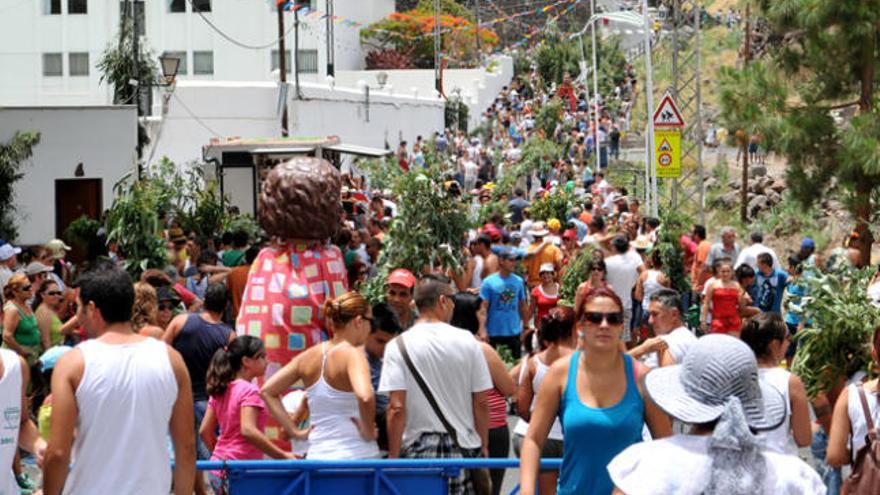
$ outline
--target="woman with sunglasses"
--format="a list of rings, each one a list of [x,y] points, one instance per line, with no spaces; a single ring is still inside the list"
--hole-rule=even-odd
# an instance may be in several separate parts
[[[43,341],[37,319],[34,313],[28,305],[28,301],[32,298],[34,293],[32,285],[24,274],[14,274],[3,288],[3,293],[5,304],[3,308],[3,343],[10,349],[14,351],[24,358],[29,366],[33,365],[43,351],[42,347]],[[47,334],[45,342],[49,342]]]
[[[558,360],[553,364],[541,384],[527,434],[522,446],[520,483],[523,495],[534,495],[541,451],[554,419],[558,416],[563,428],[563,459],[557,490],[560,495],[577,494],[608,494],[615,488],[605,467],[618,454],[631,445],[641,441],[643,425],[647,424],[653,439],[671,435],[670,419],[652,402],[647,399],[639,380],[645,369],[619,349],[620,336],[624,330],[623,304],[614,292],[606,288],[595,288],[586,293],[581,308],[576,312],[580,349],[572,353],[571,357]]]
[[[40,331],[43,347],[47,349],[53,346],[62,344],[66,336],[72,333],[78,324],[75,316],[66,323],[62,322],[59,315],[65,304],[63,292],[55,281],[48,279],[41,286],[34,300],[35,313]]]
[[[574,308],[576,313],[583,303],[584,296],[593,289],[602,288],[613,290],[612,286],[607,281],[607,269],[603,257],[603,252],[597,249],[592,253],[589,265],[589,274],[588,279],[580,284],[577,289],[575,299]]]
[[[332,339],[313,346],[301,353],[267,380],[260,392],[270,412],[290,438],[302,437],[284,407],[280,398],[293,384],[302,381],[306,388],[310,419],[309,448],[306,457],[310,459],[343,460],[379,458],[375,417],[376,402],[368,362],[362,348],[371,330],[371,306],[358,292],[349,292],[324,303],[323,312]]]

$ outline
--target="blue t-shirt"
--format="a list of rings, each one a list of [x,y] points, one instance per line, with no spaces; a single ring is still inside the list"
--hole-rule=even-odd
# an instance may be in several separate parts
[[[772,312],[781,315],[781,304],[787,281],[789,277],[788,273],[779,269],[775,269],[770,275],[765,275],[759,270],[756,275],[757,296],[755,300],[755,305],[763,312]]]
[[[520,302],[526,299],[525,286],[522,278],[515,274],[511,274],[506,277],[501,277],[500,273],[494,273],[483,280],[480,289],[480,296],[484,301],[488,301],[487,322],[487,332],[490,337],[500,337],[515,336],[520,334],[522,325],[519,309]]]

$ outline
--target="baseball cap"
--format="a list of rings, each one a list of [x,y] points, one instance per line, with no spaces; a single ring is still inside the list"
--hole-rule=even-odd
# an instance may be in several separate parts
[[[802,241],[801,245],[801,249],[815,249],[815,243],[813,239],[809,237],[807,237]]]
[[[4,261],[7,260],[13,256],[21,253],[21,248],[15,247],[11,243],[7,243],[0,246],[0,261]]]
[[[539,269],[539,273],[551,272],[555,272],[555,267],[553,263],[544,263],[540,265]]]
[[[37,261],[35,261],[28,264],[25,269],[25,275],[29,276],[33,276],[41,273],[52,272],[53,268]]]
[[[577,240],[578,238],[576,231],[573,229],[568,229],[566,230],[565,230],[562,236],[564,239],[568,239]]]
[[[45,248],[50,252],[53,259],[60,259],[64,257],[66,252],[71,250],[71,247],[59,239],[53,239],[45,244]]]
[[[392,271],[389,275],[386,281],[386,284],[397,284],[409,288],[413,288],[416,282],[416,277],[408,270],[400,268]]]
[[[492,249],[493,253],[497,255],[500,259],[509,259],[517,260],[525,257],[525,251],[521,249],[503,245],[493,246]]]
[[[43,353],[39,358],[41,364],[41,368],[43,372],[52,370],[60,357],[66,353],[73,349],[73,347],[64,345],[58,345],[50,348]]]

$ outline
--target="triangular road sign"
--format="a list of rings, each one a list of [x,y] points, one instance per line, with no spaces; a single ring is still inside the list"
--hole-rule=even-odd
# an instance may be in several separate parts
[[[685,124],[676,105],[670,93],[667,92],[662,99],[659,105],[656,109],[653,116],[653,122],[655,126],[683,127]]]
[[[664,139],[658,148],[658,151],[663,152],[671,152],[672,148],[668,140]]]

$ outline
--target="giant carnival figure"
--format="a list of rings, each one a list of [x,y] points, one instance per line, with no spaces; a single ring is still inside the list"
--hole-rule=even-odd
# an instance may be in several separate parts
[[[275,166],[264,181],[259,199],[259,223],[269,236],[273,236],[271,245],[261,250],[251,267],[236,324],[237,334],[260,337],[265,344],[268,364],[264,379],[272,375],[300,352],[328,337],[320,310],[325,299],[337,297],[347,291],[346,271],[340,250],[328,242],[339,228],[341,211],[341,179],[339,171],[327,161],[319,158],[297,157]]]

